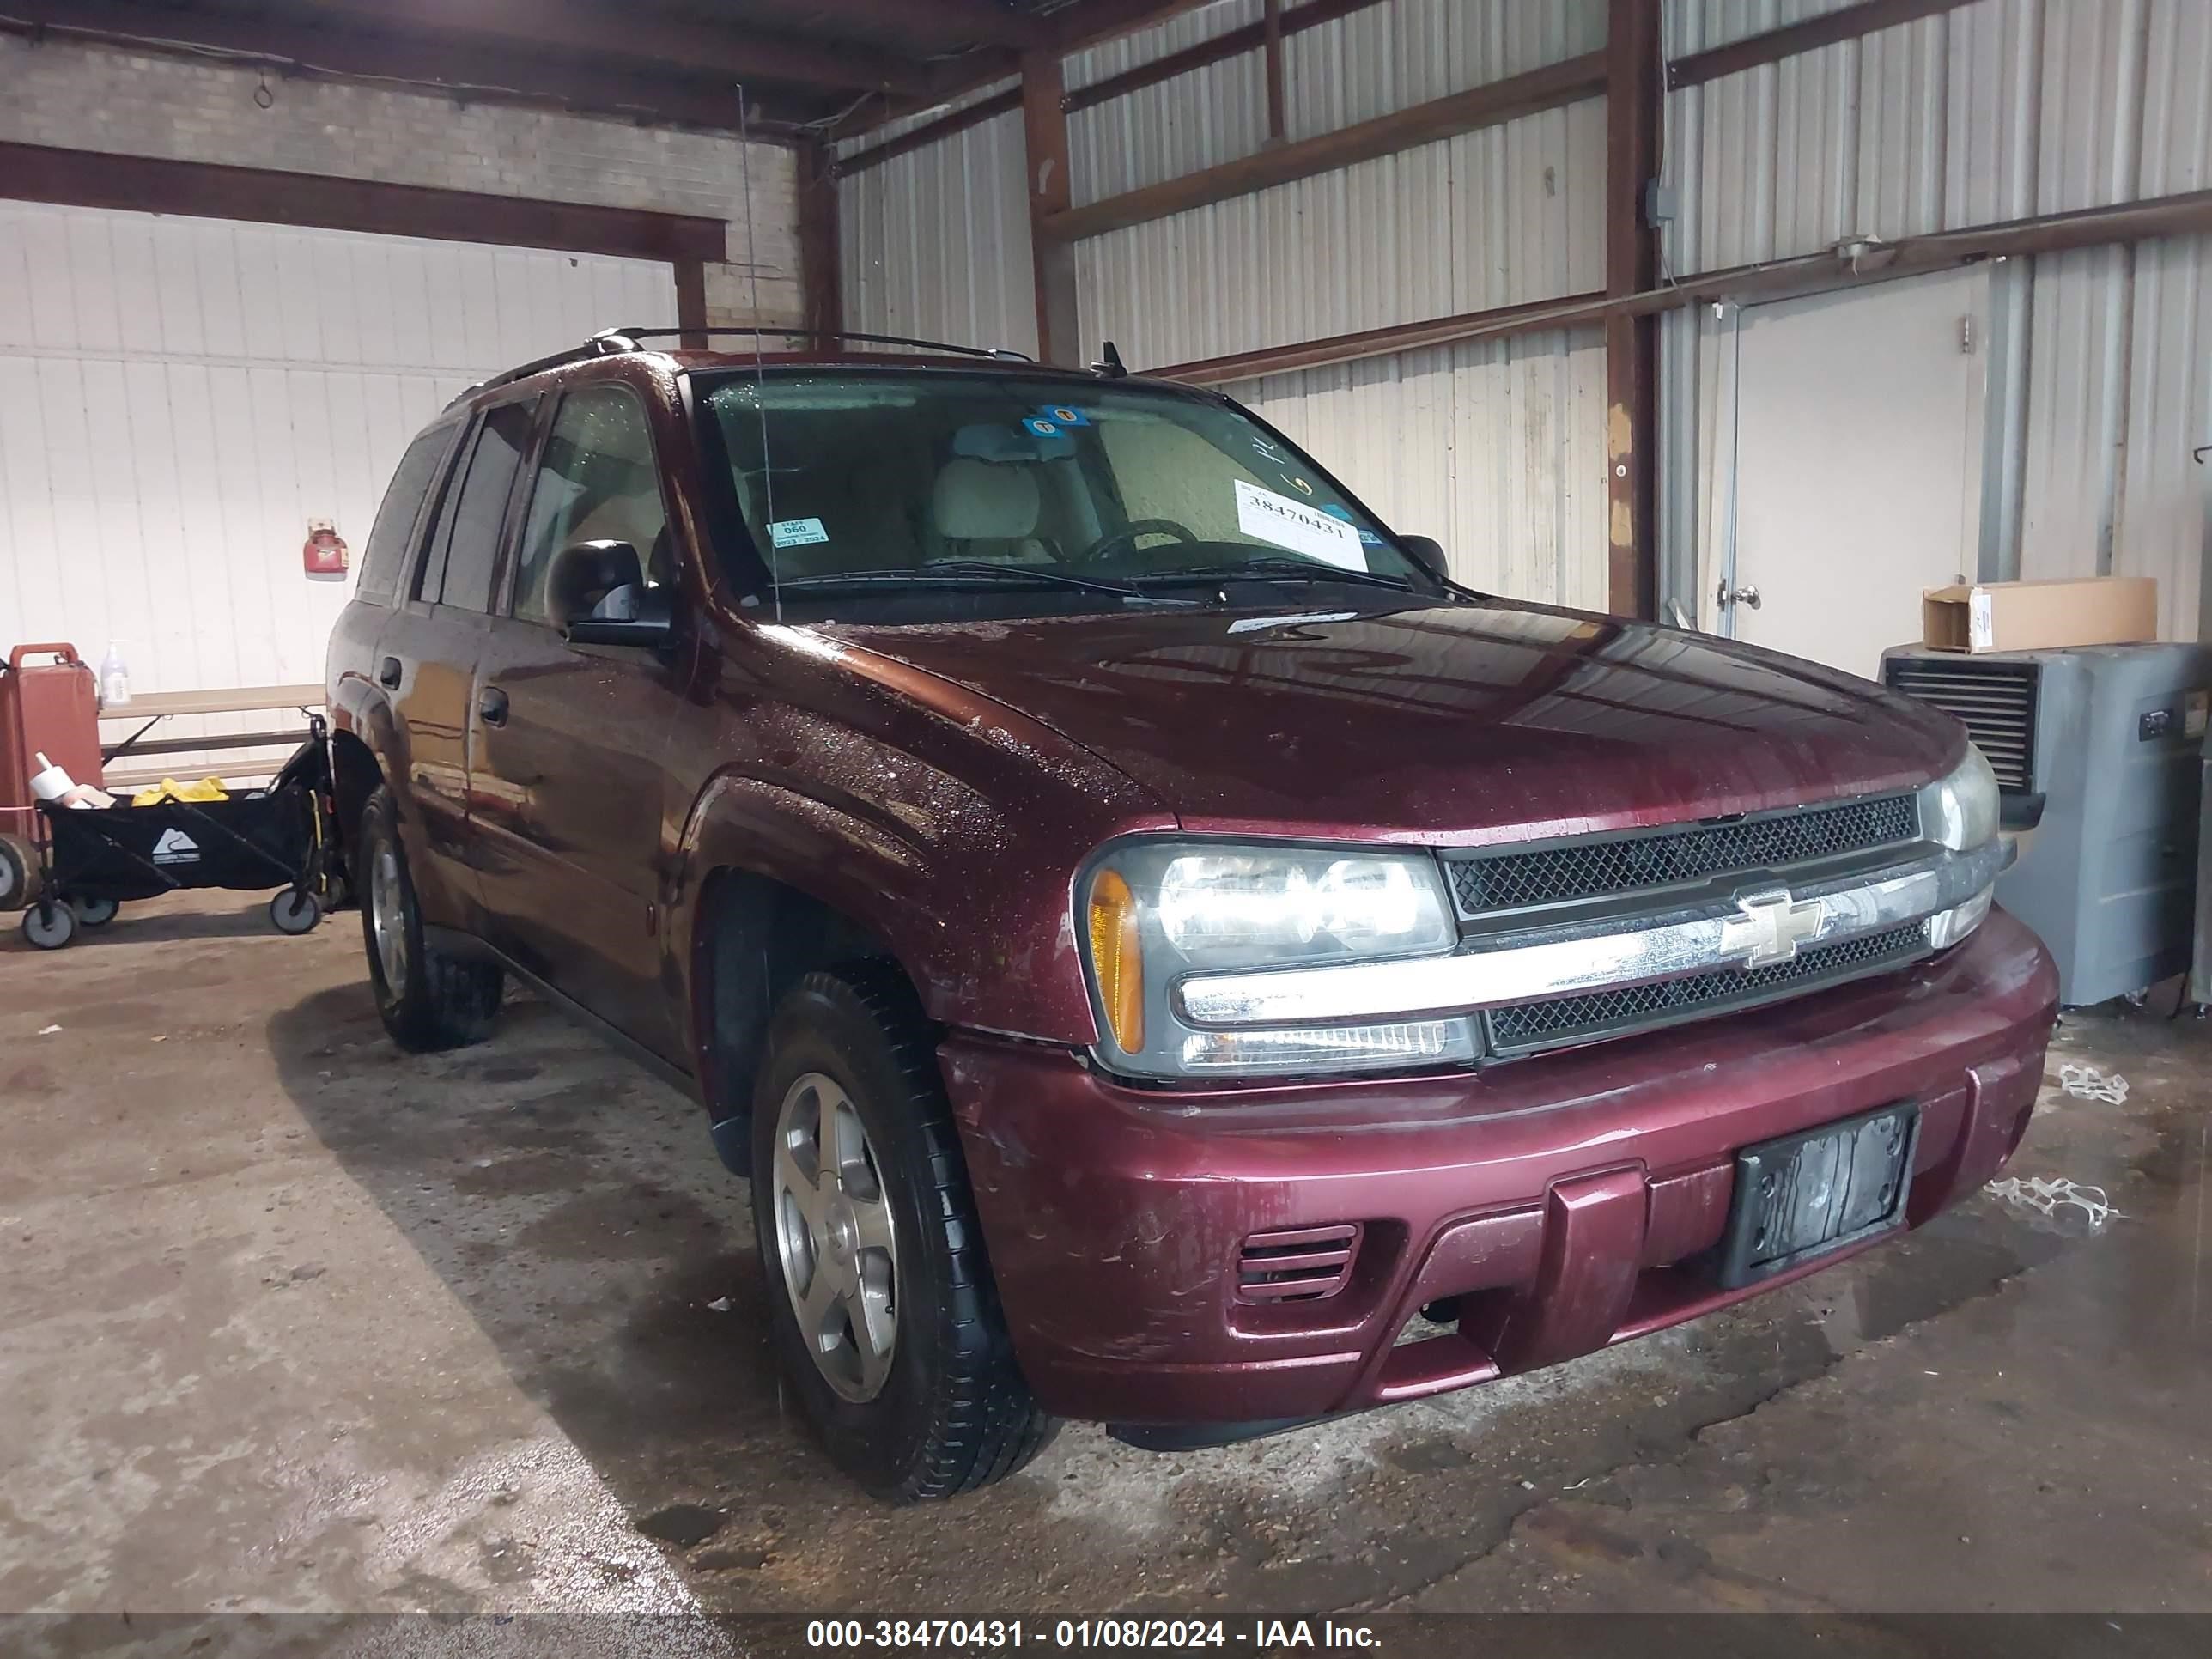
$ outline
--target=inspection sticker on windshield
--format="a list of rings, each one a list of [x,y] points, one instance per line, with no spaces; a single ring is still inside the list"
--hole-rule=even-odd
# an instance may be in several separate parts
[[[1240,532],[1340,568],[1364,571],[1368,567],[1355,526],[1293,499],[1258,488],[1241,479],[1234,482]]]
[[[1384,545],[1382,538],[1371,530],[1362,528],[1358,532],[1362,546],[1370,547]],[[1340,505],[1327,505],[1322,509],[1329,515],[1343,522],[1351,522],[1350,510]]]
[[[830,540],[820,518],[810,518],[774,522],[769,527],[774,545],[779,549],[790,547],[823,544]]]

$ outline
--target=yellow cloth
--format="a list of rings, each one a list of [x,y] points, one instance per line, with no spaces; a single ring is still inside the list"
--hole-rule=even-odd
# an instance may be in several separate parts
[[[131,801],[132,806],[149,806],[170,800],[187,802],[210,802],[227,799],[229,793],[223,781],[216,777],[209,777],[187,785],[167,778],[133,796]]]

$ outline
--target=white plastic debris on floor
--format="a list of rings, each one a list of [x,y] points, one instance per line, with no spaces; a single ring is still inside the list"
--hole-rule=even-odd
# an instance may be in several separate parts
[[[2125,1078],[2117,1073],[2106,1074],[2094,1066],[2069,1062],[2060,1067],[2060,1082],[2064,1093],[2073,1097],[2102,1102],[2116,1105],[2124,1103],[2128,1097],[2129,1085]]]
[[[2109,1220],[2125,1217],[2111,1204],[2104,1188],[2063,1178],[2047,1179],[2038,1176],[2008,1176],[1990,1182],[1985,1189],[1993,1197],[2050,1217],[2062,1207],[2078,1208],[2087,1215],[2091,1231],[2100,1231]]]

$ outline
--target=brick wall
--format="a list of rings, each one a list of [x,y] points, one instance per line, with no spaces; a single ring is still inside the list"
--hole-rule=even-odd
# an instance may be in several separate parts
[[[228,63],[0,35],[0,140],[333,175],[523,197],[719,216],[728,223],[728,262],[707,268],[709,322],[739,325],[752,319],[755,276],[762,319],[795,322],[800,314],[793,153],[776,145],[750,147],[752,246],[748,242],[744,147],[734,138],[514,106],[471,103],[434,93],[304,78],[266,77],[272,106],[256,106],[262,72]]]

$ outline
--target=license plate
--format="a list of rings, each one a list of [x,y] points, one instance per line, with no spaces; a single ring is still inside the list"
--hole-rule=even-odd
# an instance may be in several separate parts
[[[1902,1224],[1919,1121],[1919,1107],[1907,1102],[1739,1151],[1730,1218],[1719,1254],[1719,1277],[1725,1288],[1750,1284]]]

